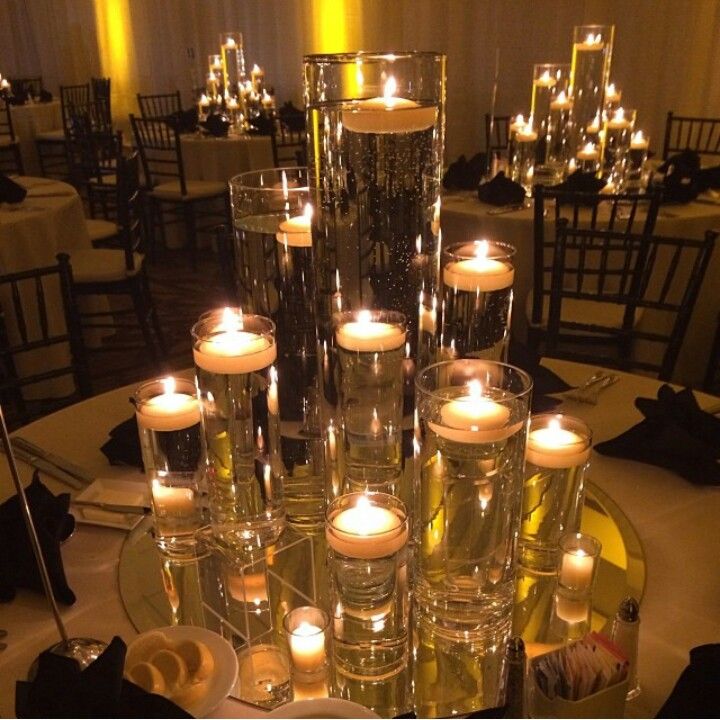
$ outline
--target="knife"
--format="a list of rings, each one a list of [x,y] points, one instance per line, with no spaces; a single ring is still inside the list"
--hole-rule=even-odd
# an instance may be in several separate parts
[[[43,460],[53,465],[67,473],[77,478],[86,484],[90,484],[95,480],[95,476],[89,471],[62,457],[54,454],[38,446],[26,439],[20,436],[16,436],[11,439],[13,447],[21,450],[27,454]]]

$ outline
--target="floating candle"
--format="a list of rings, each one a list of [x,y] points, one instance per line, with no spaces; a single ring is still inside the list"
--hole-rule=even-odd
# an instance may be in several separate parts
[[[489,249],[489,245],[486,239],[475,243],[475,256],[464,260],[453,261],[446,264],[443,270],[443,282],[454,289],[475,292],[488,292],[500,290],[512,286],[514,277],[514,268],[509,263],[487,257]]]
[[[414,101],[396,96],[397,84],[394,77],[390,76],[385,83],[383,97],[351,101],[342,112],[342,123],[345,129],[359,133],[374,133],[379,134],[416,132],[428,129],[435,123],[438,111],[435,105],[423,106]]]

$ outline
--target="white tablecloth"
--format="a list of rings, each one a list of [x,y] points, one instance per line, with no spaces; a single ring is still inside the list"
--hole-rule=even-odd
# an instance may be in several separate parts
[[[270,136],[234,135],[223,138],[216,138],[211,135],[182,135],[181,144],[185,172],[187,180],[199,180],[228,182],[235,175],[245,172],[273,167],[273,157]]]
[[[35,103],[18,106],[11,106],[11,114],[14,132],[19,141],[25,173],[29,175],[40,175],[40,169],[37,152],[35,145],[35,137],[38,133],[62,129],[62,123],[61,104],[59,100],[54,100],[48,103]]]
[[[637,700],[627,706],[628,717],[652,717],[664,701],[688,660],[688,651],[696,645],[720,641],[720,573],[718,567],[720,536],[717,532],[717,518],[720,513],[720,488],[694,486],[669,471],[633,462],[608,458],[592,453],[590,479],[608,493],[624,510],[641,538],[647,561],[647,584],[641,607],[639,674],[643,692]],[[136,634],[124,610],[118,591],[118,560],[125,532],[81,525],[62,550],[68,581],[78,597],[75,606],[61,610],[70,634],[109,640],[115,633],[130,641]],[[50,450],[69,458],[104,477],[119,477],[128,471],[108,466],[99,448],[107,438],[107,431],[130,415],[127,399],[134,388],[126,387],[85,401],[27,426],[20,434]],[[1,607],[0,626],[8,630],[8,648],[0,657],[0,716],[13,716],[15,680],[23,678],[34,656],[56,640],[52,619],[42,596],[21,590],[14,602]],[[561,410],[582,417],[592,428],[595,443],[613,437],[642,419],[633,402],[636,395],[655,396],[659,383],[649,378],[622,374],[620,382],[603,392],[597,407],[566,401]],[[575,386],[587,378],[594,370],[588,366],[549,360],[546,364]],[[229,699],[215,712],[216,717],[254,717],[261,713]],[[0,462],[0,501],[13,493],[4,464]],[[50,478],[42,478],[55,493],[68,490]],[[699,395],[704,407],[717,403],[717,398]],[[25,480],[30,480],[30,469],[20,464]]]
[[[475,193],[465,192],[445,195],[442,201],[441,220],[444,246],[457,242],[482,238],[506,242],[516,247],[515,261],[513,333],[521,338],[525,337],[527,326],[525,311],[526,297],[533,285],[533,208],[504,214],[488,215],[493,206],[479,202]],[[698,385],[703,379],[720,303],[716,289],[720,278],[720,243],[712,258],[691,319],[675,371],[675,381]],[[685,205],[662,206],[656,224],[656,234],[677,237],[702,238],[707,229],[720,229],[720,204],[713,205],[696,202]],[[554,232],[553,222],[549,217],[546,221],[546,237],[551,237]]]
[[[0,273],[12,273],[57,264],[56,255],[61,252],[70,252],[74,249],[85,249],[92,246],[86,227],[82,202],[75,189],[67,184],[42,178],[22,177],[14,179],[28,189],[28,195],[19,206],[0,205]],[[58,346],[28,353],[18,361],[18,370],[22,376],[70,363],[68,349],[64,346]],[[29,387],[25,391],[26,398],[49,397],[61,397],[72,393],[73,384],[69,376]],[[64,332],[65,323],[61,298],[58,289],[46,297],[51,335]],[[34,317],[36,311],[34,296],[31,291],[25,303],[26,313]],[[9,320],[8,327],[11,341],[18,341],[17,327]],[[10,308],[9,294],[0,297],[0,305]],[[13,318],[9,311],[6,317]]]

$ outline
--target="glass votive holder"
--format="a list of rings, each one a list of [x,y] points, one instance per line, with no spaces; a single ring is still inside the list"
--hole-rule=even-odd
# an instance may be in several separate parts
[[[551,572],[557,567],[559,539],[564,533],[579,531],[585,488],[585,482],[591,451],[592,434],[590,429],[582,420],[559,414],[540,414],[531,417],[526,449],[525,474],[519,542],[519,562],[525,567],[539,571]]]
[[[406,331],[406,318],[401,312],[381,310],[362,310],[335,313],[333,317],[334,335],[338,372],[331,375],[337,386],[333,394],[337,399],[335,426],[340,434],[342,467],[337,469],[347,492],[370,489],[385,492],[407,500],[410,488],[400,487],[403,476],[402,439],[402,427],[404,394],[403,365],[405,357]]]
[[[454,244],[444,249],[442,256],[442,317],[440,338],[441,354],[456,357],[476,357],[488,360],[505,360],[510,333],[510,314],[514,273],[513,257],[516,248],[505,243],[483,240],[471,242]]]
[[[279,646],[272,643],[261,643],[250,647],[238,654],[238,699],[252,704],[267,710],[273,709],[288,702],[292,699],[292,690],[290,664],[285,650]]]
[[[532,194],[536,152],[538,140],[538,133],[531,123],[528,123],[513,133],[513,153],[509,160],[511,177],[513,181],[523,186],[528,197]]]
[[[311,606],[303,606],[294,609],[285,615],[283,624],[289,649],[294,684],[305,684],[314,683],[326,676],[330,657],[330,619],[327,613],[319,608]]]
[[[581,532],[563,534],[559,541],[558,590],[561,594],[577,598],[591,596],[599,564],[601,549],[601,542],[592,536]]]
[[[630,145],[627,155],[627,160],[624,179],[624,190],[632,192],[644,189],[645,169],[648,157],[649,141],[649,136],[645,134],[641,129],[631,134]]]

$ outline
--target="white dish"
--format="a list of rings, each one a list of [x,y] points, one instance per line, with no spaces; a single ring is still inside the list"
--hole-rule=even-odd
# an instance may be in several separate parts
[[[205,643],[213,657],[215,669],[208,681],[208,689],[201,701],[184,708],[187,712],[196,717],[206,717],[216,709],[230,693],[236,683],[238,670],[238,663],[236,654],[230,643],[215,632],[202,627],[186,626],[170,626],[156,629],[148,632],[162,632],[171,642],[178,642],[184,640],[193,640]]]
[[[323,698],[292,702],[282,706],[268,713],[268,717],[279,718],[291,718],[295,719],[306,718],[377,718],[381,717],[363,705],[337,698]]]
[[[100,505],[117,506],[130,506],[140,508],[150,508],[149,490],[143,476],[142,480],[129,480],[106,478],[99,478],[85,488],[82,492],[75,496],[72,500],[94,504],[90,505],[75,504],[71,506],[71,510],[77,522],[126,530],[132,530],[145,516],[141,513],[123,513],[104,508]]]

